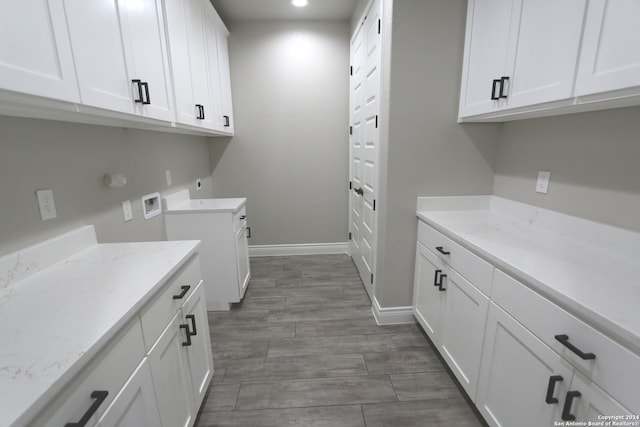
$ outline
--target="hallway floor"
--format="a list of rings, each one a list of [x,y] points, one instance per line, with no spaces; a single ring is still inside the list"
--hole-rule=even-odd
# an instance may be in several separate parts
[[[209,312],[215,372],[211,386],[197,423],[198,427],[249,426],[391,426],[398,427],[421,426],[483,426],[416,324],[378,327],[371,312],[371,304],[353,263],[348,255],[316,255],[308,256],[251,258],[252,279],[243,302],[234,306],[230,312]]]

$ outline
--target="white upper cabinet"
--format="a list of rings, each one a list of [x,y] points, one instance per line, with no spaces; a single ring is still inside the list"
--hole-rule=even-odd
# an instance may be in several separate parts
[[[177,115],[176,119],[178,123],[226,133],[232,133],[232,125],[224,126],[231,121],[231,97],[230,80],[228,74],[228,52],[226,48],[226,38],[229,33],[208,0],[164,0],[165,4],[171,66],[173,74]],[[219,47],[224,41],[224,51]],[[225,120],[225,115],[230,118]],[[223,72],[226,66],[226,74]]]
[[[173,115],[169,94],[169,85],[162,13],[156,0],[97,0],[88,2],[83,0],[65,0],[65,4],[74,56],[78,73],[78,80],[83,104],[129,114],[136,114],[162,120],[173,120]]]
[[[559,2],[552,0],[513,0],[475,1],[471,0],[468,5],[467,28],[459,114],[461,118],[529,105],[571,98],[581,34],[586,0],[568,0]]]
[[[74,65],[62,0],[1,0],[0,5],[0,89],[74,102],[79,101]]]
[[[198,0],[164,0],[169,44],[170,60],[174,83],[174,93],[176,104],[177,122],[188,125],[211,128],[211,108],[207,78],[203,14],[203,3]]]
[[[590,0],[585,24],[584,37],[576,82],[575,96],[581,96],[608,91],[640,86],[640,37],[638,37],[638,26],[640,22],[640,2],[636,0]]]
[[[517,45],[510,45],[509,62],[513,63],[513,68],[508,75],[510,77],[506,101],[507,108],[512,108],[571,98],[577,62],[586,1],[582,0],[521,0],[513,27],[519,31],[512,38],[517,40]]]
[[[460,116],[466,116],[478,114],[494,110],[499,107],[498,96],[500,78],[507,75],[507,59],[512,11],[514,4],[514,0],[499,0],[486,2],[470,0],[468,4],[467,27],[465,46],[465,53],[461,93]]]
[[[218,52],[218,65],[220,80],[223,125],[225,132],[234,133],[234,127],[230,70],[228,47],[228,37],[229,33],[220,20],[220,25],[217,30]]]

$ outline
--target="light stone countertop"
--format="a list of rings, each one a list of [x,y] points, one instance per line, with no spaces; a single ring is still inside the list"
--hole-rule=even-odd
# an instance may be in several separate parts
[[[199,199],[191,199],[188,190],[182,190],[164,198],[164,214],[201,212],[202,213],[210,212],[212,213],[219,212],[236,212],[247,204],[247,198],[221,198]]]
[[[86,227],[0,259],[0,394],[0,426],[22,424],[42,409],[46,402],[58,393],[97,353],[143,306],[199,247],[200,241],[186,241],[97,244],[93,227]]]
[[[640,356],[640,234],[606,225],[492,196],[470,196],[466,197],[430,197],[418,198],[417,216],[421,220],[562,307],[621,343]]]

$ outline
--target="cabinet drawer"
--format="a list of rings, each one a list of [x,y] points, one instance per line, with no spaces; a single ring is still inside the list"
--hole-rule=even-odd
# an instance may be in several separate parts
[[[640,390],[634,377],[640,370],[640,357],[572,315],[526,286],[496,269],[494,279],[492,299],[505,310],[514,317],[535,335],[587,376],[604,390],[634,413],[640,413]],[[570,344],[583,352],[595,354],[595,359],[584,360],[556,339],[556,335],[567,335]]]
[[[238,230],[246,220],[246,206],[243,206],[237,211],[233,213],[233,228],[234,232]]]
[[[491,291],[493,272],[493,266],[468,250],[461,246],[423,222],[419,220],[418,241],[423,245],[429,249],[485,294],[491,296]],[[439,247],[445,252],[450,252],[446,256],[435,248]]]
[[[111,403],[144,357],[145,353],[140,322],[137,317],[105,347],[94,360],[90,362],[72,382],[64,388],[63,392],[47,406],[34,422],[28,425],[35,427],[44,426],[63,426],[67,423],[77,423],[89,409],[98,399],[90,397],[94,391],[105,391],[109,392],[86,425],[93,426]]]
[[[201,279],[201,273],[199,259],[198,255],[195,255],[180,269],[147,305],[142,311],[141,320],[145,346],[148,351],[150,349],[176,313],[193,292]]]

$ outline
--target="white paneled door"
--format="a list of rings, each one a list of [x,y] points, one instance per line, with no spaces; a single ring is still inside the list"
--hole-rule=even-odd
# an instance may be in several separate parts
[[[381,32],[382,0],[375,0],[351,41],[350,121],[351,125],[350,150],[350,237],[349,250],[370,297],[373,293],[376,252],[377,209],[379,141],[381,47]]]

